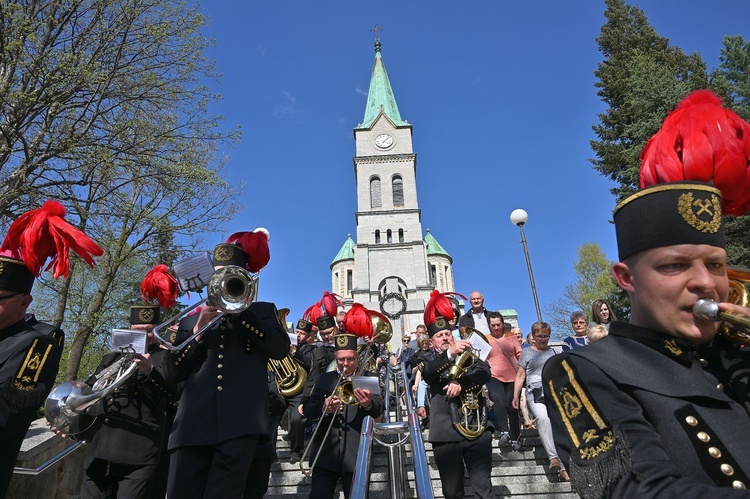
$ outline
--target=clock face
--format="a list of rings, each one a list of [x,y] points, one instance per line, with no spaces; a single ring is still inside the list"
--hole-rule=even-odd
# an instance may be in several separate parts
[[[375,145],[381,149],[385,149],[393,145],[394,140],[393,137],[387,134],[379,134],[375,139]]]

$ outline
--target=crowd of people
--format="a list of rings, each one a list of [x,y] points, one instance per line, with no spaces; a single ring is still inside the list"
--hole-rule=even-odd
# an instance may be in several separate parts
[[[524,431],[535,426],[549,461],[549,468],[584,498],[750,497],[750,460],[746,458],[750,436],[750,357],[747,345],[730,342],[723,334],[749,322],[750,309],[730,299],[730,280],[722,213],[744,214],[750,205],[726,168],[739,168],[744,179],[750,158],[750,126],[721,106],[718,97],[700,90],[683,101],[644,150],[644,186],[615,207],[614,218],[619,260],[613,267],[613,278],[631,300],[628,322],[618,321],[610,302],[595,300],[589,317],[581,310],[570,315],[572,335],[563,341],[559,352],[549,345],[551,326],[535,321],[527,340],[498,313],[486,310],[481,292],[470,293],[468,310],[462,314],[454,293],[432,292],[414,336],[403,333],[402,348],[390,353],[380,335],[391,326],[383,315],[354,302],[347,310],[336,296],[326,292],[298,321],[293,342],[274,304],[255,301],[236,313],[223,314],[211,303],[181,320],[169,334],[170,349],[152,334],[161,310],[154,304],[133,304],[129,328],[147,332],[149,347],[141,354],[108,354],[86,383],[93,388],[103,373],[124,360],[132,361],[132,376],[97,402],[53,421],[53,432],[90,440],[80,497],[261,498],[266,492],[272,462],[279,459],[274,446],[280,420],[291,438],[290,463],[298,463],[311,478],[311,499],[332,498],[339,483],[349,498],[361,431],[366,417],[380,418],[385,410],[386,366],[404,363],[407,382],[393,391],[415,397],[446,498],[463,498],[466,478],[478,498],[492,498],[493,448],[522,451]],[[5,496],[18,451],[31,421],[53,386],[63,348],[63,332],[28,315],[33,281],[51,258],[55,277],[66,275],[69,247],[90,264],[103,250],[64,221],[62,206],[47,204],[13,223],[0,250],[0,497]],[[255,273],[270,259],[266,232],[236,233],[213,250],[213,267],[238,266]],[[303,368],[307,380],[298,393],[286,396],[268,362],[289,359]],[[708,172],[721,168],[713,186],[704,179],[661,178],[680,170],[685,159],[709,162]],[[713,140],[685,140],[689,134],[709,134]],[[167,293],[156,293],[158,305],[168,307]],[[711,313],[695,308],[703,300],[714,306]],[[681,167],[658,169],[669,158]],[[29,226],[33,233],[20,237]]]

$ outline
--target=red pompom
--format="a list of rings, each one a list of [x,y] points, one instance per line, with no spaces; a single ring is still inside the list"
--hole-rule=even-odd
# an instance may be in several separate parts
[[[454,295],[461,296],[465,301],[466,299],[464,296],[457,293],[441,293],[436,289],[431,292],[430,298],[425,308],[424,315],[424,324],[432,324],[438,316],[442,316],[447,320],[451,320],[455,318],[453,307],[448,297]]]
[[[324,291],[320,304],[325,312],[326,315],[333,317],[335,317],[337,314],[338,307],[344,307],[341,297],[335,294]]]
[[[178,282],[174,275],[169,272],[169,268],[163,264],[159,264],[148,272],[142,282],[140,286],[142,297],[145,301],[150,302],[157,301],[160,307],[167,309],[175,306],[178,293]]]
[[[47,259],[51,259],[46,270],[54,267],[53,274],[54,278],[69,276],[69,253],[71,249],[90,265],[94,265],[93,256],[102,256],[103,250],[91,238],[65,220],[65,209],[61,203],[49,199],[41,208],[30,211],[20,216],[10,227],[0,250],[8,250],[19,255],[31,272],[38,277]]]
[[[661,183],[684,180],[710,182],[721,191],[723,213],[738,216],[745,214],[750,208],[750,125],[733,112],[723,107],[720,98],[708,90],[697,90],[688,95],[665,120],[660,130],[650,138],[641,155],[640,186],[644,188]]]
[[[342,322],[342,327],[345,332],[361,337],[372,337],[373,333],[373,327],[371,318],[368,310],[362,305],[358,303],[354,303],[349,311],[346,313]]]
[[[316,303],[307,308],[303,314],[302,318],[310,322],[315,325],[317,325],[317,319],[323,315],[320,302],[316,302]]]
[[[238,232],[231,235],[226,242],[240,246],[248,256],[248,262],[247,269],[252,272],[256,273],[266,266],[270,260],[269,235],[265,229],[257,229],[253,232]]]

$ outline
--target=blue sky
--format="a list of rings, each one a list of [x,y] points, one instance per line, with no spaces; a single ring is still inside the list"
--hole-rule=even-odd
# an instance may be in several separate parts
[[[382,56],[403,118],[412,125],[422,223],[453,257],[456,289],[467,296],[473,290],[483,291],[488,309],[517,309],[522,330],[528,331],[536,315],[518,228],[508,220],[512,210],[523,207],[530,215],[525,231],[542,311],[573,279],[577,248],[584,243],[598,243],[612,261],[616,258],[614,228],[609,222],[615,202],[608,190],[613,185],[590,166],[592,128],[604,106],[596,95],[594,71],[602,58],[595,40],[604,21],[604,1],[397,1],[365,2],[352,0],[315,2],[296,0],[270,2],[235,0],[206,2],[201,7],[210,22],[204,33],[217,43],[208,53],[223,77],[209,85],[224,98],[211,110],[224,116],[223,128],[242,128],[242,142],[227,150],[229,181],[245,183],[241,215],[216,234],[207,234],[207,241],[224,240],[232,231],[267,227],[271,234],[271,261],[261,275],[260,298],[291,309],[290,319],[296,319],[330,287],[330,264],[349,233],[356,234],[353,128],[362,121],[374,55],[372,25],[381,25]],[[687,0],[631,1],[643,9],[657,32],[688,52],[698,51],[711,68],[716,67],[723,36],[739,34],[750,40],[750,1],[734,0],[711,2]]]

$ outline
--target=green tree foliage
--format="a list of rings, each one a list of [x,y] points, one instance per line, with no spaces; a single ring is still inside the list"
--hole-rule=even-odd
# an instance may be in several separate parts
[[[7,226],[19,213],[39,206],[45,198],[57,198],[68,208],[68,219],[96,240],[106,250],[93,270],[75,259],[70,277],[56,281],[42,279],[35,285],[33,309],[39,317],[64,327],[69,342],[65,379],[76,379],[80,365],[86,372],[107,346],[104,331],[127,324],[127,307],[139,298],[138,286],[146,271],[156,263],[168,263],[199,247],[201,233],[207,228],[213,231],[234,215],[236,203],[227,203],[238,191],[223,181],[218,148],[239,138],[236,133],[219,131],[221,117],[208,112],[208,105],[220,97],[202,83],[218,78],[212,63],[203,55],[212,42],[201,35],[204,19],[193,6],[174,0],[29,0],[0,3],[0,223]],[[93,360],[84,358],[90,344]]]
[[[691,90],[708,86],[708,79],[705,64],[698,54],[687,55],[678,47],[670,46],[668,39],[658,35],[649,23],[643,11],[620,0],[605,0],[607,22],[603,25],[597,41],[604,58],[595,72],[597,93],[608,106],[607,110],[599,116],[600,122],[593,127],[598,139],[590,141],[596,157],[590,161],[599,172],[619,184],[612,191],[620,200],[638,188],[639,156],[649,137],[656,132],[667,113]]]
[[[623,320],[629,316],[629,306],[627,297],[617,285],[614,280],[611,270],[614,262],[609,261],[599,245],[592,243],[581,244],[578,250],[578,258],[574,266],[576,277],[575,282],[565,286],[562,297],[550,304],[545,311],[545,315],[553,330],[553,336],[557,339],[561,339],[572,333],[570,322],[570,314],[575,311],[582,311],[591,319],[591,308],[592,302],[598,299],[603,299],[610,303],[618,319]]]
[[[723,41],[723,45],[720,52],[720,65],[712,74],[711,84],[714,89],[723,96],[726,104],[745,120],[750,120],[750,42],[745,41],[742,36],[726,36]]]

